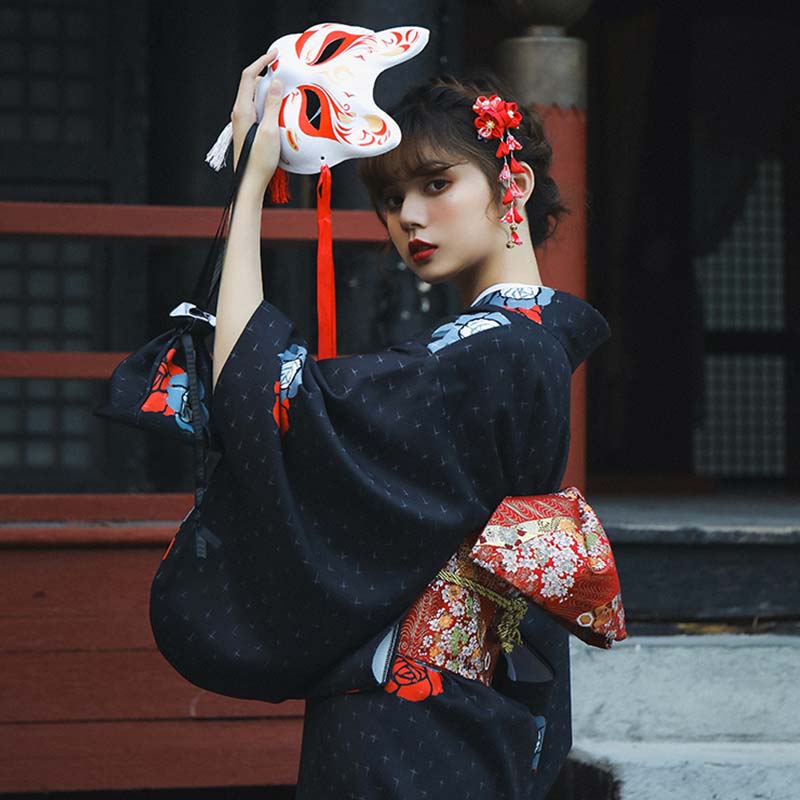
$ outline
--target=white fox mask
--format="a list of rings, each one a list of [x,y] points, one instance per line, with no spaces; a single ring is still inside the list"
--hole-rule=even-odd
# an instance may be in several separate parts
[[[278,49],[278,56],[258,85],[255,102],[259,122],[266,92],[273,76],[281,80],[283,92],[279,116],[281,142],[280,167],[291,173],[316,174],[325,163],[330,167],[351,158],[379,155],[396,147],[401,139],[401,132],[395,121],[376,104],[373,95],[375,81],[381,72],[415,56],[427,45],[429,29],[414,26],[396,27],[376,32],[369,29],[334,23],[320,23],[299,34],[289,34],[278,39],[270,46]],[[218,171],[224,163],[227,149],[232,137],[232,127],[229,123],[205,160]]]

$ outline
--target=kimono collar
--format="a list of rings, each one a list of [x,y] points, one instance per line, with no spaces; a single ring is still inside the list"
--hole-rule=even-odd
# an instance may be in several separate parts
[[[610,337],[610,327],[604,316],[588,302],[573,294],[547,286],[515,282],[494,284],[479,294],[470,305],[470,309],[491,305],[518,313],[543,326],[558,338],[568,355],[573,371],[598,347]]]

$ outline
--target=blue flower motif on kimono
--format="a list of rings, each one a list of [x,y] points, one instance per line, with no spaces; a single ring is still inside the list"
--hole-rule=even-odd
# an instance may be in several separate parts
[[[537,728],[537,738],[534,750],[534,755],[532,763],[532,769],[536,772],[542,751],[546,721],[546,717],[539,715],[535,715],[533,718]]]
[[[499,306],[522,315],[541,325],[542,309],[550,304],[555,292],[551,287],[519,285],[497,289],[486,296],[478,305],[490,304]]]
[[[290,399],[296,396],[299,388],[302,384],[302,372],[307,354],[307,349],[301,345],[293,343],[288,348],[279,354],[281,365],[280,378],[275,384],[275,402],[273,410],[273,415],[281,436],[285,434],[289,426],[288,412],[290,407]]]
[[[156,413],[173,418],[178,427],[188,432],[192,432],[192,411],[187,373],[183,367],[175,361],[178,351],[176,347],[171,347],[159,364],[146,397],[140,408],[142,412]],[[205,425],[209,418],[209,413],[203,400],[206,393],[204,383],[199,383],[201,425]]]
[[[511,325],[510,321],[499,312],[475,312],[460,315],[455,321],[447,322],[435,329],[432,333],[433,338],[426,346],[429,351],[433,353],[450,344],[479,332],[504,325]]]
[[[175,421],[179,427],[189,432],[193,431],[192,422],[192,411],[187,373],[184,373],[173,377],[167,390],[167,406],[173,410]],[[200,381],[199,385],[201,425],[207,423],[209,415],[206,405],[202,402],[205,396],[205,385]]]
[[[294,397],[297,393],[299,387],[302,383],[302,372],[307,354],[307,350],[302,345],[292,344],[288,349],[279,354],[279,358],[283,362],[281,366],[280,381],[281,399]]]

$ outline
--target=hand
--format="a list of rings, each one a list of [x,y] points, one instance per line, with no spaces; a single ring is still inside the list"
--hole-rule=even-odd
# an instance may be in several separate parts
[[[282,93],[282,86],[279,80],[273,79],[266,93],[261,118],[252,147],[246,170],[247,175],[254,177],[262,184],[265,189],[277,167],[280,154],[280,139],[278,125],[278,113],[280,108]],[[231,115],[233,131],[234,169],[236,169],[245,138],[252,125],[257,122],[257,112],[255,104],[255,96],[258,85],[265,77],[258,74],[276,59],[278,52],[273,48],[243,70],[237,95]]]

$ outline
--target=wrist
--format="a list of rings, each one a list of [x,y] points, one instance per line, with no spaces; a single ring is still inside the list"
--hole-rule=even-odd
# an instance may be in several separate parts
[[[242,178],[237,194],[237,200],[242,198],[248,201],[256,202],[262,206],[264,198],[271,176],[256,176],[251,171],[246,170]]]

